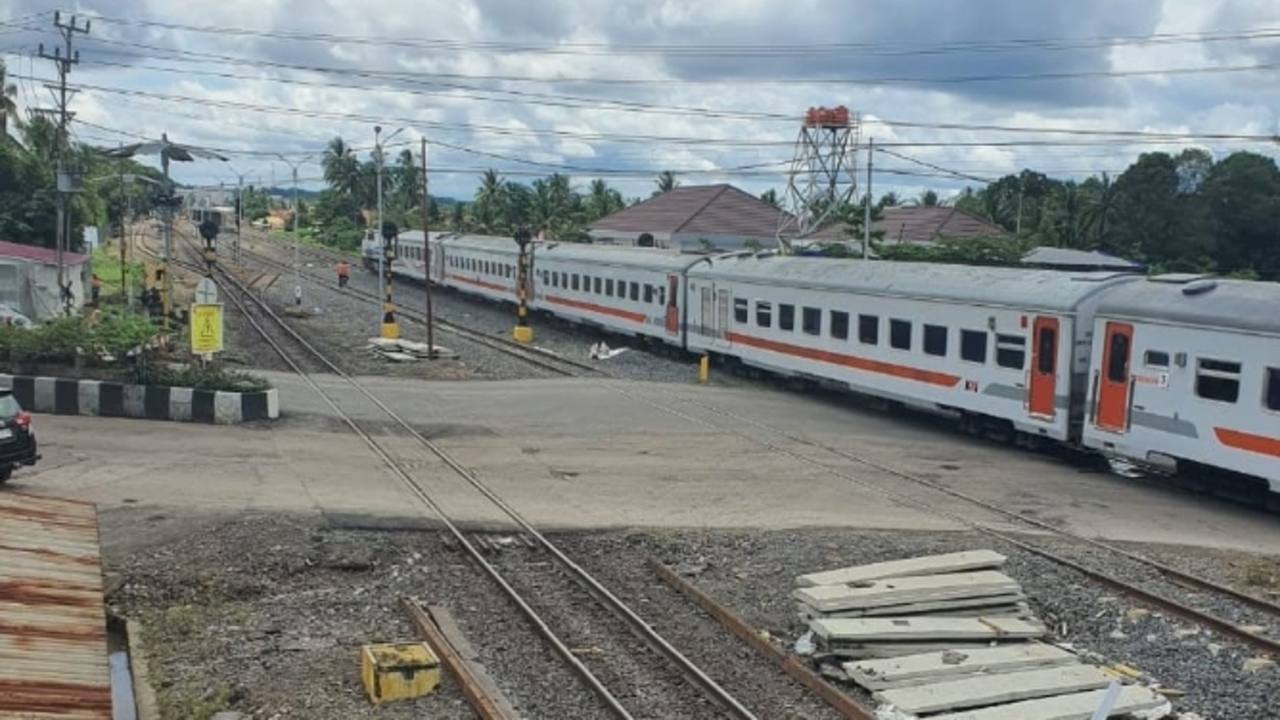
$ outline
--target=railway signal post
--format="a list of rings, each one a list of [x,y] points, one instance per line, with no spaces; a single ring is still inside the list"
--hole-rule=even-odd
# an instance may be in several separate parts
[[[519,248],[517,267],[516,292],[518,304],[517,313],[517,323],[513,330],[513,339],[518,342],[525,343],[532,342],[533,338],[532,328],[528,324],[528,311],[527,304],[530,282],[530,277],[528,273],[528,246],[532,238],[530,231],[526,227],[521,227],[515,232],[514,239]]]
[[[398,228],[394,223],[386,222],[381,226],[381,233],[383,241],[383,265],[384,281],[383,314],[379,337],[386,339],[398,339],[400,335],[399,326],[395,314],[392,292],[392,268],[396,253],[394,241],[398,234]]]

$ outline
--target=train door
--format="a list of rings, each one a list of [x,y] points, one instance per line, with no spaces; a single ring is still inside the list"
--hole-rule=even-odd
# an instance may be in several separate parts
[[[713,287],[703,285],[700,289],[701,311],[699,327],[700,327],[700,334],[707,337],[714,337],[715,333],[715,312],[714,291]]]
[[[679,335],[679,300],[680,288],[679,275],[668,274],[668,286],[666,295],[665,324],[666,332],[670,335]]]
[[[1055,415],[1055,401],[1059,336],[1059,322],[1057,318],[1038,316],[1033,323],[1033,347],[1029,386],[1029,398],[1028,409],[1031,415],[1044,418],[1053,419]]]
[[[1127,430],[1128,410],[1132,388],[1131,381],[1131,365],[1133,326],[1125,323],[1107,322],[1105,328],[1102,367],[1098,370],[1095,424],[1098,428],[1114,432],[1123,432]]]

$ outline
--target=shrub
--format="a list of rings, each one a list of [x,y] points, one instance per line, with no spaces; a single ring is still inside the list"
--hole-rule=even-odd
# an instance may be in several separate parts
[[[235,392],[256,392],[268,390],[271,386],[270,382],[264,378],[237,371],[229,371],[219,366],[199,367],[195,366],[177,367],[148,363],[138,365],[131,370],[127,381],[137,384],[176,387],[187,387],[204,390]]]

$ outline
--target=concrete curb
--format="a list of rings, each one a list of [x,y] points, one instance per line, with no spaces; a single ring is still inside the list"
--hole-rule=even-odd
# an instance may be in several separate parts
[[[232,424],[279,417],[278,389],[259,392],[241,393],[158,386],[141,386],[102,381],[0,374],[0,388],[11,389],[23,408],[35,412],[65,415],[84,415],[223,424]]]

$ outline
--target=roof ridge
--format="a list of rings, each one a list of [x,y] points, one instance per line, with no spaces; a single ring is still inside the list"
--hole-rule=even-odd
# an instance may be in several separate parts
[[[724,191],[731,187],[730,184],[721,184],[721,188],[705,202],[701,208],[695,210],[686,218],[684,223],[680,223],[671,232],[676,233],[681,231],[699,215],[703,214],[703,210],[707,210],[712,203],[719,199],[719,196],[724,195]]]
[[[703,212],[728,189],[733,186],[727,184],[722,184],[719,190],[700,207],[694,212],[682,223],[675,228],[672,232],[677,233],[682,230]]]

